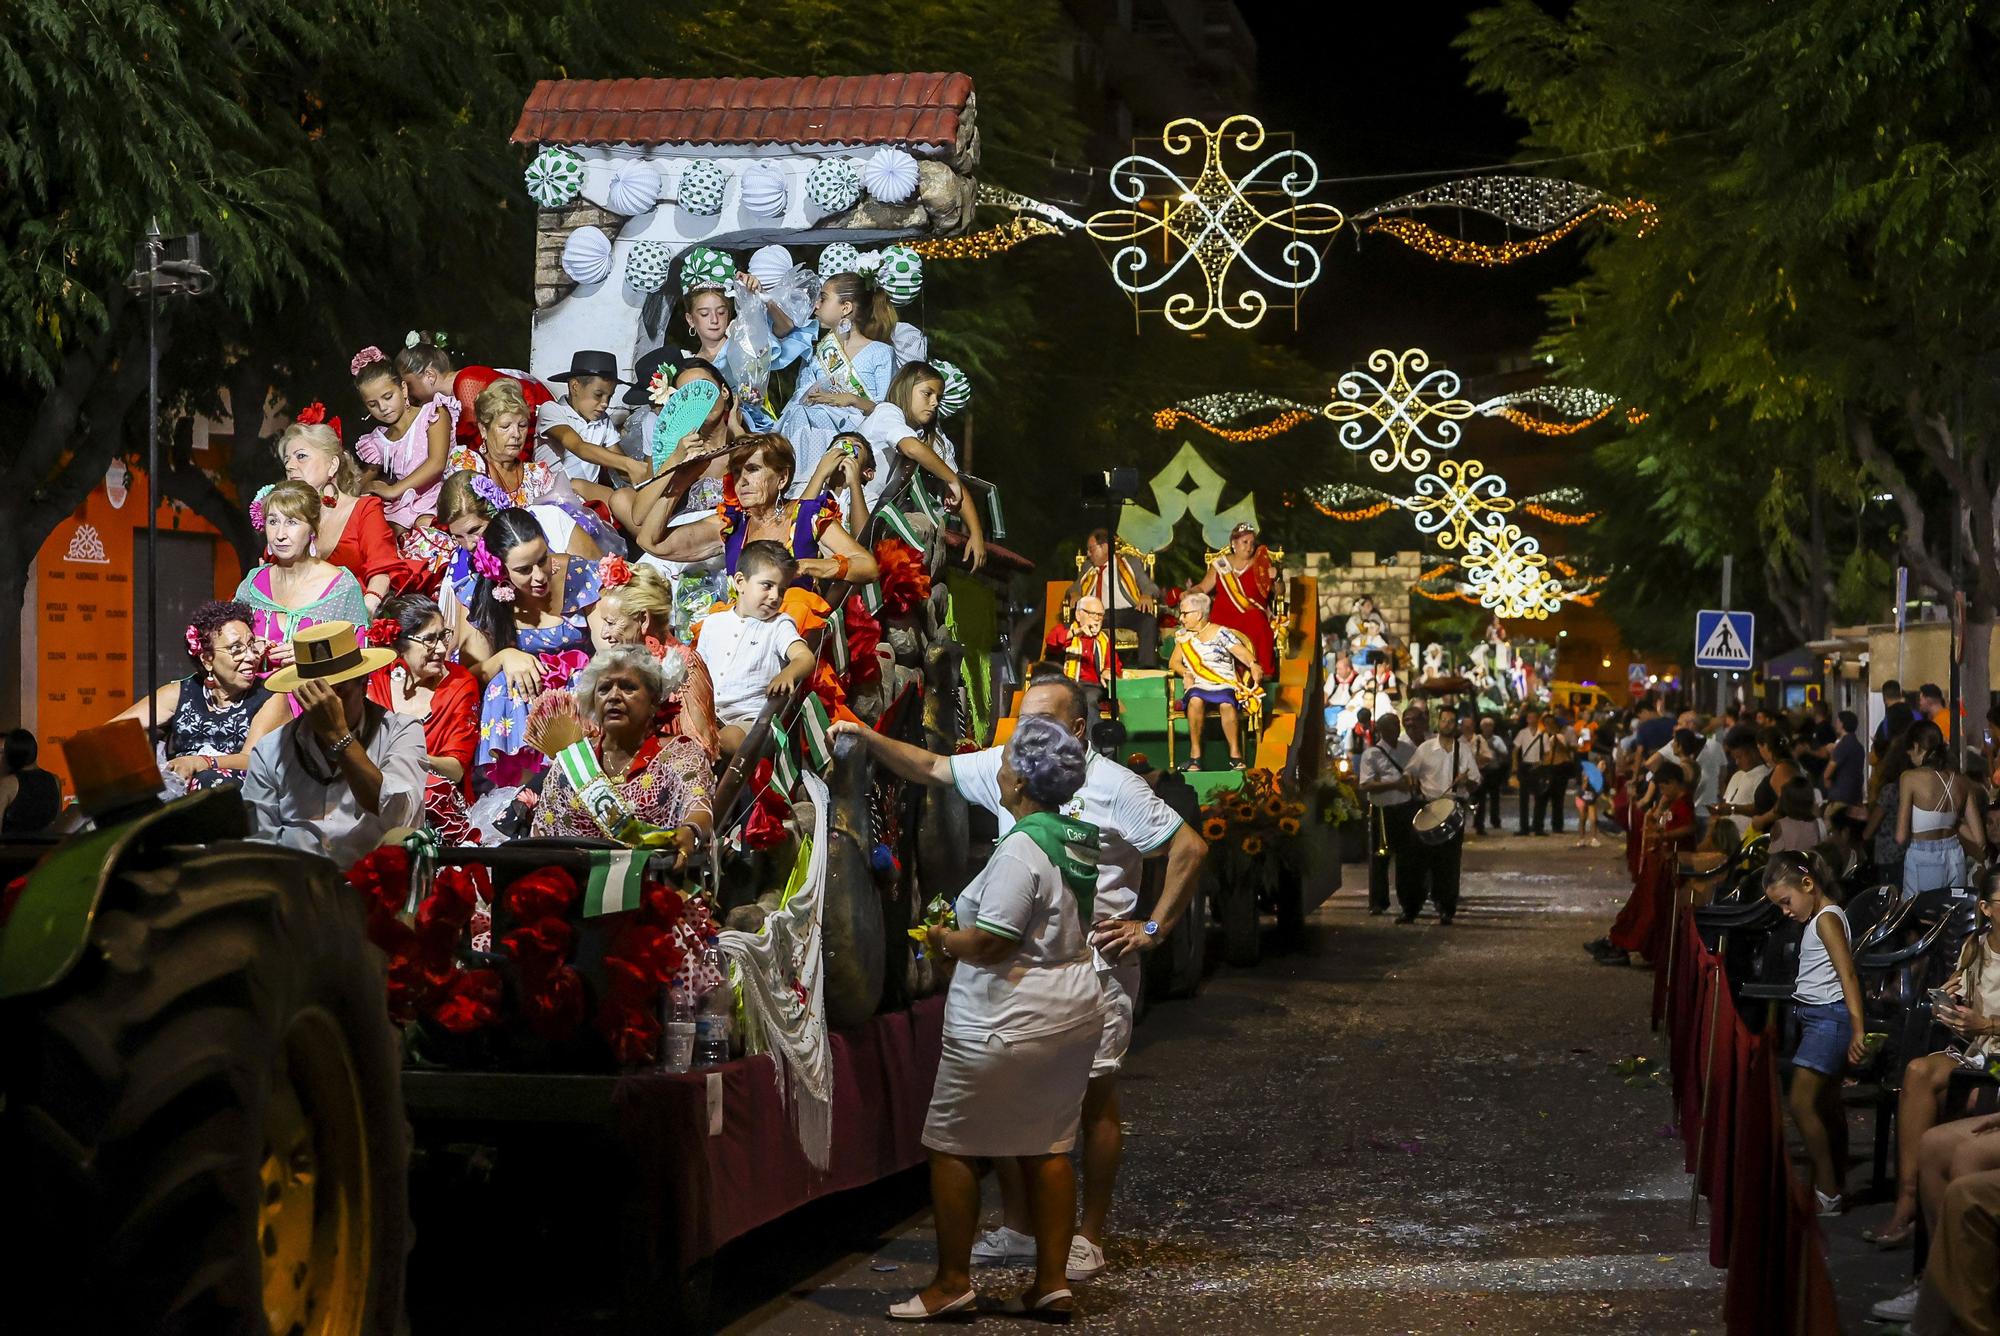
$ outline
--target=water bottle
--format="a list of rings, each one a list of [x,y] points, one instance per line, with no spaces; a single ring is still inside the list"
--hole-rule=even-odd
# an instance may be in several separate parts
[[[696,1029],[693,1010],[677,988],[670,985],[663,990],[663,1032],[660,1050],[660,1069],[672,1073],[687,1073],[691,1068],[696,1036]]]
[[[705,973],[712,970],[721,976],[721,981],[701,997],[697,1005],[694,1018],[695,1034],[693,1066],[703,1068],[721,1065],[729,1060],[733,995],[723,963],[717,950],[711,945],[704,952]]]

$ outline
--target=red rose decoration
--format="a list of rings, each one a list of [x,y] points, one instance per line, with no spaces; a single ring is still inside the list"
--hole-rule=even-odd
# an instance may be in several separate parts
[[[516,920],[525,923],[565,913],[578,894],[577,885],[572,875],[563,868],[545,868],[516,879],[505,892],[506,907]]]
[[[845,684],[850,693],[880,677],[880,663],[876,652],[881,640],[880,624],[864,605],[858,594],[848,599],[843,612],[849,663],[845,675]]]
[[[538,975],[547,973],[561,966],[568,956],[574,936],[571,926],[564,919],[544,918],[531,924],[524,924],[503,935],[502,944],[519,962],[524,975]]]
[[[409,892],[409,861],[407,852],[399,846],[387,846],[373,851],[356,862],[347,873],[348,882],[363,898],[371,917],[384,914],[393,916],[401,912]]]
[[[376,618],[370,622],[366,632],[366,644],[376,647],[386,647],[393,648],[401,638],[402,634],[400,623],[395,618]]]
[[[523,1002],[525,1017],[530,1027],[545,1038],[556,1041],[566,1038],[583,1022],[587,1001],[581,977],[575,969],[567,965],[558,965],[532,987],[526,990]]]
[[[434,1000],[430,1013],[431,1019],[449,1033],[464,1034],[493,1024],[497,1018],[503,991],[500,977],[496,971],[483,969],[458,972],[444,988],[442,1000]]]

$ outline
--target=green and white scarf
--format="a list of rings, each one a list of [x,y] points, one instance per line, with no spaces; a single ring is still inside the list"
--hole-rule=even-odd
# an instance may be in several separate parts
[[[1024,834],[1035,843],[1050,860],[1076,899],[1080,916],[1085,925],[1091,924],[1099,859],[1099,831],[1096,825],[1050,811],[1037,811],[1017,821],[1011,832]]]

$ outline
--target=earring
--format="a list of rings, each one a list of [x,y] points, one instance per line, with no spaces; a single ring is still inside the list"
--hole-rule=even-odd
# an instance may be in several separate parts
[[[323,489],[320,497],[323,507],[331,508],[337,504],[339,497],[338,493],[330,481]]]
[[[309,556],[317,557],[317,543],[316,534],[309,537],[308,544],[308,552]]]
[[[839,334],[844,337],[852,332],[853,328],[853,323],[851,319],[844,317],[839,321],[837,328]]]

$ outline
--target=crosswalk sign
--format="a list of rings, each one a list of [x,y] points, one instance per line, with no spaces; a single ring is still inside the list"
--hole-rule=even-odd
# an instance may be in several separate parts
[[[1752,646],[1754,642],[1754,613],[1719,610],[1700,610],[1697,615],[1695,667],[1699,669],[1747,671],[1752,667]]]

